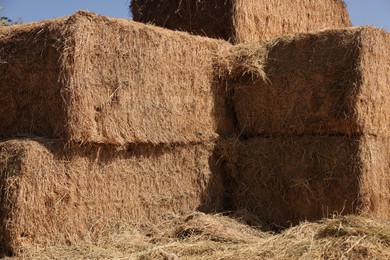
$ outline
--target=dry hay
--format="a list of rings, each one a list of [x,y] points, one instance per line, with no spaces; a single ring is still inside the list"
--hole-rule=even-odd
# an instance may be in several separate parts
[[[198,210],[209,212],[220,212],[224,206],[224,198],[223,173],[217,161],[214,143],[187,146],[181,145],[162,146],[134,145],[122,150],[113,147],[103,146],[79,147],[72,150],[64,149],[62,144],[56,141],[37,139],[35,140],[11,140],[0,143],[0,249],[15,252],[27,245],[33,244],[38,246],[71,243],[80,239],[96,238],[104,231],[107,223],[114,221],[125,221],[139,224],[160,220],[168,213],[184,214]]]
[[[390,110],[390,58],[389,54],[390,40],[390,34],[380,29],[369,27],[358,27],[350,29],[330,30],[313,33],[286,36],[266,43],[248,44],[233,47],[234,51],[226,51],[225,59],[221,59],[220,76],[230,75],[234,79],[229,79],[229,88],[234,90],[233,101],[240,130],[244,136],[268,136],[290,134],[302,135],[307,134],[334,134],[349,135],[370,134],[387,136],[390,130],[390,122],[387,117]],[[252,78],[243,77],[239,74],[229,73],[229,68],[246,68],[248,64],[261,64],[256,75],[265,75]],[[249,59],[240,59],[233,56],[242,56],[242,52],[251,54]]]
[[[232,9],[232,5],[233,1],[221,0],[215,0],[211,1],[207,0],[167,0],[132,0],[130,8],[132,12],[134,21],[149,23],[175,30],[185,31],[204,36],[215,38],[220,38],[228,40],[233,34],[233,27],[230,13]]]
[[[115,144],[138,143],[193,143],[207,141],[220,135],[229,135],[233,130],[231,111],[225,103],[225,89],[213,78],[213,58],[215,53],[231,45],[225,42],[168,30],[125,20],[113,19],[81,11],[67,18],[36,23],[0,28],[0,131],[0,137],[28,134],[67,139],[67,141]]]
[[[10,260],[23,259],[159,259],[168,259],[167,255],[176,256],[181,259],[303,259],[388,259],[390,255],[390,235],[389,222],[379,221],[353,216],[346,216],[323,220],[318,223],[311,223],[305,222],[293,228],[288,229],[279,234],[267,233],[245,226],[233,219],[218,215],[190,214],[192,215],[180,217],[174,216],[164,221],[151,226],[137,227],[124,224],[112,226],[109,233],[96,241],[85,241],[72,245],[51,247],[40,251],[32,249],[17,258],[10,258]],[[190,231],[194,229],[198,232],[188,232],[186,236],[182,237],[182,229]],[[212,237],[208,234],[219,234]],[[222,227],[226,232],[220,232]]]
[[[246,210],[275,228],[282,228],[297,224],[304,220],[317,220],[337,214],[358,214],[383,219],[390,217],[390,180],[389,176],[390,166],[390,139],[371,136],[362,136],[356,139],[340,136],[307,136],[295,137],[286,137],[264,138],[259,137],[242,141],[230,140],[225,143],[225,149],[226,167],[230,174],[228,197],[231,202],[233,210]]]
[[[228,40],[234,43],[255,42],[273,38],[292,33],[307,32],[318,29],[347,27],[351,26],[345,3],[341,0],[295,0],[291,1],[279,0],[218,0],[214,1],[202,0],[132,0],[131,9],[135,21],[153,24],[171,29],[186,31],[196,34]]]
[[[261,80],[267,83],[268,79],[265,70],[267,58],[266,59],[267,51],[265,44],[259,44],[254,47],[253,44],[241,44],[220,52],[214,59],[214,73],[219,80],[231,91],[228,92],[230,95],[232,90],[234,94],[234,87],[240,82],[244,84],[249,81],[254,82]]]

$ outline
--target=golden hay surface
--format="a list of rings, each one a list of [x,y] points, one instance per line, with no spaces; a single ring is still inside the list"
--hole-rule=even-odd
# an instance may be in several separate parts
[[[214,1],[202,0],[132,0],[130,8],[133,14],[133,20],[177,30],[186,31],[196,34],[228,40],[234,43],[254,42],[273,38],[292,33],[307,32],[322,29],[347,27],[351,26],[346,6],[342,0],[295,0],[291,1],[279,0],[218,0]]]
[[[235,43],[255,42],[262,40],[266,40],[282,36],[286,34],[300,33],[323,29],[349,27],[351,24],[346,6],[343,0],[295,0],[291,1],[279,0],[234,0],[234,14],[233,22],[235,29]]]
[[[214,144],[203,144],[187,146],[164,146],[135,145],[123,150],[105,146],[75,147],[71,150],[64,148],[62,144],[56,141],[39,139],[35,140],[21,140],[4,141],[0,145],[0,249],[16,252],[22,247],[32,244],[39,246],[70,243],[82,239],[99,237],[105,230],[107,224],[113,221],[120,221],[141,224],[162,219],[167,213],[184,214],[199,210],[207,212],[220,212],[224,206],[223,172],[217,161]]]
[[[3,137],[34,133],[41,136],[65,138],[69,141],[113,144],[140,143],[194,143],[209,140],[220,135],[229,135],[233,130],[231,111],[225,101],[225,89],[213,78],[213,58],[217,52],[230,46],[227,42],[215,40],[119,19],[112,19],[86,12],[80,11],[68,18],[23,25],[0,28],[0,122],[0,135]]]
[[[317,220],[337,214],[358,214],[383,219],[390,218],[390,179],[389,175],[390,167],[390,139],[371,136],[364,136],[354,139],[341,136],[311,136],[293,137],[286,137],[264,138],[260,137],[241,141],[235,140],[226,141],[225,147],[226,168],[230,173],[228,196],[232,202],[233,210],[245,210],[258,217],[266,223],[276,227],[287,227],[291,225],[295,225],[304,220]]]
[[[66,246],[55,246],[40,250],[32,248],[18,257],[6,258],[10,260],[23,259],[159,259],[176,259],[202,259],[303,259],[390,259],[390,223],[386,221],[380,221],[354,216],[346,216],[323,220],[317,223],[304,222],[297,226],[286,230],[279,234],[267,233],[246,226],[233,219],[218,215],[207,215],[196,213],[188,216],[179,217],[173,216],[166,221],[143,227],[138,227],[124,224],[113,225],[108,233],[97,241],[85,241]]]
[[[219,68],[219,75],[223,77],[227,75],[234,78],[229,80],[229,88],[233,90],[233,102],[240,130],[244,136],[254,136],[261,135],[266,136],[290,134],[338,134],[347,135],[370,134],[387,136],[390,130],[390,123],[388,116],[390,109],[390,33],[373,27],[356,27],[350,29],[328,30],[314,33],[291,35],[264,43],[246,44],[234,47],[226,53]],[[250,66],[248,73],[256,77],[251,78],[245,77],[236,72]],[[255,68],[252,64],[259,65]]]

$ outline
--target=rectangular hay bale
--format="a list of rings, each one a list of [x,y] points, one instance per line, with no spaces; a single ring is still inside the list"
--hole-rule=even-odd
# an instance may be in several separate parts
[[[193,0],[186,1],[178,0],[132,0],[131,9],[135,21],[153,24],[171,29],[186,31],[196,34],[228,40],[234,43],[255,42],[262,40],[270,39],[287,34],[330,28],[338,28],[351,26],[345,3],[341,0],[295,0],[291,1],[279,0]]]
[[[240,129],[245,136],[295,134],[299,135],[310,134],[335,134],[348,135],[371,134],[387,136],[390,130],[390,121],[388,117],[390,109],[390,33],[374,27],[356,27],[350,29],[328,30],[315,33],[301,34],[288,36],[264,43],[243,45],[235,47],[226,54],[230,60],[240,61],[235,66],[239,68],[254,64],[260,67],[262,77],[243,77],[239,75],[234,79],[229,81],[234,93],[233,101]]]
[[[118,150],[114,147],[104,146],[92,146],[70,150],[64,148],[59,142],[48,140],[26,140],[20,139],[0,142],[0,249],[16,253],[24,247],[32,245],[43,246],[73,242],[85,238],[96,237],[104,231],[108,223],[127,222],[138,224],[161,220],[169,214],[187,214],[197,210],[208,212],[217,212],[222,210],[224,202],[224,188],[222,180],[223,174],[215,153],[215,144],[165,146],[134,145],[125,150]]]
[[[228,145],[230,150],[226,151],[227,162],[226,166],[229,172],[231,190],[229,191],[234,210],[246,210],[256,215],[267,223],[281,227],[287,227],[305,220],[313,221],[339,214],[359,214],[375,218],[386,219],[390,217],[390,139],[371,136],[361,137],[356,139],[340,136],[310,136],[296,137],[254,138]]]
[[[213,57],[216,52],[230,46],[227,42],[215,40],[119,19],[112,19],[86,12],[80,11],[70,17],[36,23],[0,28],[0,138],[31,133],[41,136],[64,138],[68,141],[117,144],[136,143],[193,143],[207,141],[220,135],[229,135],[233,130],[231,110],[225,102],[225,89],[214,80],[213,69]]]

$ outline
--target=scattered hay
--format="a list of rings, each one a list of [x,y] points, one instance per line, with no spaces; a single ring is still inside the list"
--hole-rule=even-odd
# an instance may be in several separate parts
[[[86,12],[80,11],[70,17],[37,23],[0,28],[0,103],[0,137],[31,134],[53,138],[65,138],[69,141],[85,143],[100,143],[120,145],[131,143],[197,143],[233,133],[232,112],[225,102],[225,89],[214,79],[213,68],[213,55],[231,45],[226,42],[200,37],[119,19],[112,19]]]
[[[261,80],[265,82],[268,81],[267,76],[264,71],[266,59],[267,50],[264,45],[260,45],[253,48],[253,44],[241,44],[241,45],[230,48],[216,55],[215,59],[214,72],[217,78],[221,79],[226,82],[227,86],[233,85],[233,82],[239,81],[240,82],[244,82],[248,80],[254,81]]]
[[[214,1],[202,0],[189,0],[185,1],[179,0],[133,0],[130,7],[135,21],[153,24],[171,29],[179,30],[210,37],[228,40],[234,43],[255,42],[273,38],[292,33],[305,32],[321,29],[347,27],[351,26],[345,3],[341,0],[295,0],[291,1],[279,0],[266,1],[252,0],[218,0]]]
[[[206,240],[218,242],[235,243],[241,243],[256,242],[259,236],[265,236],[258,231],[246,225],[238,223],[237,221],[227,217],[215,215],[207,215],[203,213],[195,213],[184,218],[184,222],[176,226],[175,235],[179,238],[195,241],[196,240]]]
[[[359,214],[384,219],[389,218],[390,206],[389,149],[390,140],[386,138],[364,136],[354,139],[341,136],[309,136],[292,137],[256,138],[240,141],[234,140],[226,143],[225,154],[227,161],[226,167],[231,179],[229,184],[228,197],[232,199],[233,210],[246,210],[258,217],[273,228],[285,228],[305,220],[317,220],[337,214]]]
[[[243,53],[251,48],[251,55],[249,61],[244,59],[241,65],[235,63],[234,67],[244,68],[249,64],[262,64],[264,68],[262,72],[265,76],[252,78],[235,76],[235,80],[230,81],[229,89],[233,89],[233,100],[240,131],[245,136],[270,136],[292,134],[300,135],[309,134],[337,134],[354,136],[361,134],[369,134],[387,136],[390,130],[390,122],[387,115],[390,110],[390,59],[388,46],[390,46],[390,34],[382,30],[371,27],[358,27],[350,29],[330,30],[313,33],[286,36],[269,42],[245,45],[241,46]],[[238,57],[233,59],[228,54],[226,59],[241,61],[240,49],[238,45],[235,49]],[[256,63],[251,57],[260,58]],[[224,59],[221,67],[226,67]],[[247,72],[251,73],[252,69]]]
[[[38,139],[36,140],[13,140],[0,143],[0,249],[17,253],[21,249],[32,244],[38,246],[72,243],[81,239],[95,239],[104,233],[108,224],[115,221],[135,223],[139,225],[153,221],[161,220],[167,213],[184,214],[198,210],[209,212],[220,212],[224,206],[224,191],[222,170],[217,161],[214,144],[203,144],[187,146],[166,146],[135,145],[123,150],[107,146],[75,147],[71,150],[63,149],[63,144],[57,141]]]
[[[192,229],[192,223],[187,222],[188,217],[175,217],[153,226],[156,233],[151,235],[148,227],[136,227],[129,225],[120,225],[112,226],[109,233],[95,242],[86,241],[68,246],[50,247],[39,251],[32,249],[21,255],[20,259],[119,259],[164,259],[167,253],[176,255],[180,259],[333,259],[388,259],[390,255],[390,222],[378,221],[355,216],[346,216],[323,220],[318,223],[311,223],[305,222],[293,228],[288,229],[279,234],[265,233],[252,228],[246,227],[232,219],[218,215],[209,216],[201,214],[193,214],[189,217],[196,222],[196,228],[204,232],[193,233],[184,239],[177,233],[177,226],[183,226]],[[215,234],[215,223],[223,224],[229,223],[226,231],[236,235],[232,237],[227,237],[223,240],[213,240],[206,234]],[[235,242],[235,237],[247,237],[246,241]],[[166,238],[161,241],[160,237]]]

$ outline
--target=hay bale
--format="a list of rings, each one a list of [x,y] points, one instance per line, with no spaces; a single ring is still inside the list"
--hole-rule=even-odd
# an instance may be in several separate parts
[[[59,29],[64,22],[64,19],[58,19],[48,22],[27,24],[19,26],[5,26],[0,27],[0,119],[0,137],[3,137],[30,132],[40,135],[55,136],[59,136],[63,129],[65,124],[65,112],[62,104],[61,95],[61,88],[59,82],[59,71],[61,70],[60,57],[60,50],[61,40]]]
[[[349,29],[330,30],[313,33],[288,36],[261,44],[250,44],[235,47],[227,52],[222,69],[227,74],[232,71],[234,79],[229,79],[230,86],[234,91],[233,101],[240,129],[245,136],[289,134],[337,134],[348,135],[373,134],[387,136],[390,130],[390,123],[388,116],[390,109],[390,57],[389,53],[390,41],[390,34],[383,30],[371,27],[357,27]],[[254,64],[257,57],[260,70],[264,69],[261,73],[249,71],[252,77],[242,77],[242,73],[235,76],[234,71],[239,71],[247,63]],[[245,59],[238,59],[244,55],[250,56]]]
[[[220,135],[227,135],[233,131],[230,110],[225,103],[225,90],[214,78],[212,66],[214,54],[220,50],[229,47],[228,43],[164,29],[120,19],[112,19],[86,12],[78,12],[70,17],[38,23],[0,28],[0,83],[0,137],[14,136],[18,134],[35,134],[48,137],[65,138],[69,141],[113,144],[140,143],[193,143],[207,141]]]
[[[224,204],[224,191],[221,168],[217,162],[214,144],[203,144],[187,146],[163,146],[135,145],[124,150],[118,150],[113,147],[102,146],[80,147],[73,150],[63,149],[63,145],[55,141],[37,139],[39,140],[13,140],[0,143],[0,249],[16,252],[20,249],[31,244],[42,246],[47,245],[70,243],[85,238],[92,239],[104,233],[107,224],[114,222],[148,223],[160,220],[169,213],[176,214],[187,214],[197,210],[208,212],[222,211]]]
[[[230,194],[234,210],[246,210],[268,223],[280,227],[286,227],[297,224],[305,219],[310,221],[341,214],[359,214],[376,218],[386,219],[390,218],[390,180],[389,176],[390,164],[389,139],[370,136],[362,137],[355,139],[339,136],[304,136],[300,137],[256,138],[227,144],[226,153],[227,162],[226,166],[230,173]]]
[[[306,32],[319,29],[347,27],[351,26],[345,3],[341,0],[295,0],[291,1],[277,0],[218,0],[214,1],[202,0],[191,0],[187,1],[177,0],[132,0],[130,7],[135,21],[153,24],[171,29],[185,31],[214,38],[229,40],[234,43],[255,42],[261,40],[270,39],[291,33]]]

